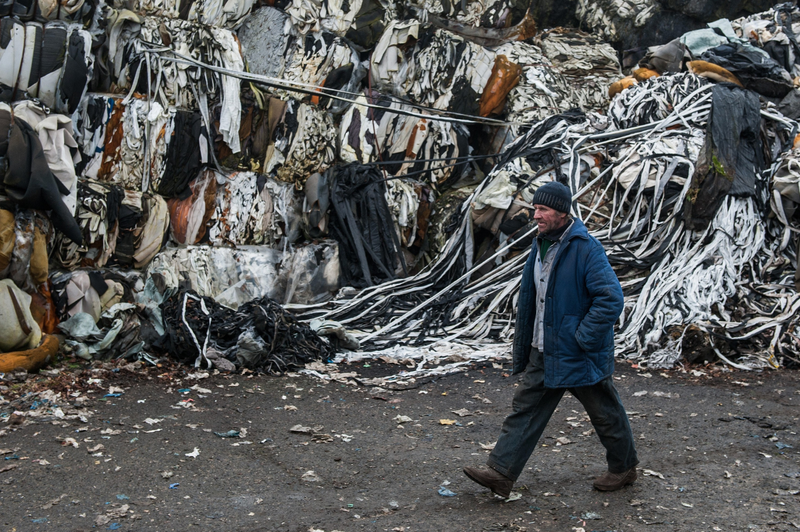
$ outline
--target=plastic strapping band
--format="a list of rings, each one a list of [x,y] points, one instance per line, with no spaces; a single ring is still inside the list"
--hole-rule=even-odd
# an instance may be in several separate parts
[[[32,330],[28,324],[25,316],[13,291],[11,287],[7,286],[8,291],[20,326],[23,332],[26,336],[31,334]]]

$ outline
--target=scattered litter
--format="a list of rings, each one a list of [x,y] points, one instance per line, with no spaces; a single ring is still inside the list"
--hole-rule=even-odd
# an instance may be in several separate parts
[[[665,479],[664,475],[658,472],[648,469],[644,469],[642,473],[646,476],[653,476],[663,480],[665,480]]]
[[[452,425],[456,424],[456,421],[455,420],[447,419],[440,419],[439,422],[440,425]]]
[[[185,456],[193,458],[197,458],[199,456],[200,452],[199,448],[195,447],[194,447],[193,451],[189,453],[186,453]]]
[[[321,482],[321,478],[312,470],[308,470],[310,471],[307,471],[301,476],[301,480],[308,482]]]
[[[99,526],[103,526],[107,525],[116,519],[128,517],[128,513],[130,508],[128,504],[125,504],[117,508],[110,508],[106,510],[105,514],[101,514],[96,517],[94,521],[95,525]]]
[[[321,425],[316,425],[312,427],[305,426],[299,424],[292,426],[288,431],[292,433],[307,434],[311,434],[318,433],[322,431],[324,427]]]
[[[67,497],[69,495],[65,494],[63,494],[58,497],[52,499],[42,506],[42,510],[47,510],[60,503],[60,501]]]
[[[441,485],[438,489],[438,494],[442,496],[448,497],[452,497],[456,496],[456,493],[452,491],[448,488]]]
[[[230,430],[226,432],[214,432],[215,435],[221,438],[239,438],[240,436],[240,431],[232,430]]]

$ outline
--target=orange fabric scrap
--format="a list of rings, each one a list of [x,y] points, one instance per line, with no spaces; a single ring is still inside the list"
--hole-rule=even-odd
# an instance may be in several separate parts
[[[629,76],[624,78],[623,78],[618,81],[611,84],[609,88],[609,97],[612,98],[617,94],[630,87],[638,83],[633,76]]]
[[[518,64],[511,62],[505,55],[497,55],[491,74],[479,102],[479,112],[481,117],[487,117],[492,114],[500,113],[505,105],[505,101],[510,91],[518,84],[523,69]]]

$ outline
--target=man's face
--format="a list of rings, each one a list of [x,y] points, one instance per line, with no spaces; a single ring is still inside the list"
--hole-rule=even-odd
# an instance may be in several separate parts
[[[535,210],[534,219],[537,223],[540,234],[545,234],[558,229],[565,225],[568,219],[568,213],[564,213],[544,205],[534,205]]]

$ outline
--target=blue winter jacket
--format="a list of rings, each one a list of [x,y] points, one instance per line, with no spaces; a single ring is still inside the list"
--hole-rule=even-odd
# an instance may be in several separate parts
[[[609,263],[602,245],[595,238],[590,236],[584,224],[577,218],[558,246],[547,287],[543,325],[544,345],[545,386],[549,388],[566,388],[592,385],[611,375],[614,369],[614,324],[623,310],[623,293],[619,282]],[[513,349],[513,374],[524,371],[530,357],[535,310],[536,290],[533,278],[536,254],[535,248],[530,255],[523,271],[518,303]]]

